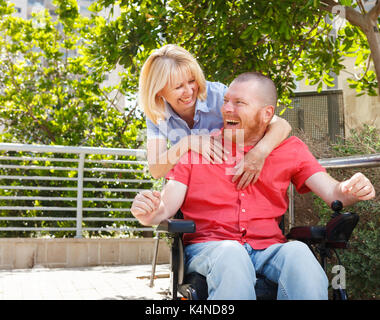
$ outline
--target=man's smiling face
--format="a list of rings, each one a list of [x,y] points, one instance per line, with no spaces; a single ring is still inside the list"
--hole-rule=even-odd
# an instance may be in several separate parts
[[[262,92],[263,89],[257,81],[245,81],[243,82],[232,82],[225,95],[224,99],[224,103],[222,107],[222,112],[224,123],[224,130],[230,130],[232,133],[232,140],[235,141],[237,129],[244,130],[244,143],[248,144],[256,140],[256,138],[262,135],[270,121],[273,114],[267,113],[275,109],[271,106],[265,106],[260,98],[266,92]],[[268,122],[269,115],[270,117]]]

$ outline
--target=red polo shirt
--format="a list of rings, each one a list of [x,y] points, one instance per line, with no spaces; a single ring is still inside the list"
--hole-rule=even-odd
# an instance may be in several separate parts
[[[258,181],[244,190],[236,190],[237,184],[232,182],[233,175],[229,174],[238,161],[242,158],[243,152],[239,153],[231,152],[227,161],[221,164],[208,164],[199,154],[192,151],[183,156],[178,164],[167,174],[166,178],[175,180],[187,185],[188,189],[184,202],[181,207],[185,219],[195,220],[196,225],[196,232],[192,234],[184,234],[184,240],[185,244],[225,240],[236,240],[243,244],[247,242],[255,249],[263,249],[275,243],[282,243],[286,240],[279,227],[279,223],[288,206],[287,190],[291,181],[299,193],[305,193],[310,191],[304,183],[311,175],[325,170],[314,157],[303,142],[295,137],[291,137],[281,144],[267,157]],[[244,153],[248,152],[252,147],[244,147]],[[234,144],[232,150],[236,149]]]

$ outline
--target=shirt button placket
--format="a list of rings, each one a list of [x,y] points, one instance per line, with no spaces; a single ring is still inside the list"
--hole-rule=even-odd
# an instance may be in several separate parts
[[[247,242],[245,238],[247,232],[245,227],[241,226],[240,229],[241,234],[242,242],[245,243]],[[240,194],[241,205],[243,205],[244,207],[245,201],[245,194],[246,193],[242,192]],[[241,208],[241,213],[245,214],[246,213],[246,209],[245,208]],[[245,219],[246,218],[241,219],[244,221]]]

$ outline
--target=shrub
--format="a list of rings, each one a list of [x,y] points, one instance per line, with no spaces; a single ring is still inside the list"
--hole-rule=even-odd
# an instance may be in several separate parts
[[[349,178],[356,172],[360,171],[370,179],[377,191],[376,198],[370,201],[360,202],[344,210],[357,213],[361,218],[350,239],[350,246],[348,250],[340,250],[339,254],[342,263],[346,270],[347,289],[350,299],[380,299],[380,256],[377,251],[380,246],[380,168],[374,168],[342,169],[334,169],[328,170],[329,174],[339,181]],[[350,131],[349,137],[338,139],[338,142],[326,148],[326,144],[313,141],[303,133],[296,134],[307,143],[312,153],[318,158],[343,157],[357,155],[380,153],[380,130],[365,124],[361,129]],[[332,210],[312,193],[302,200],[300,196],[295,197],[296,219],[297,225],[325,224],[330,218]],[[334,258],[329,264],[328,269],[337,263]]]

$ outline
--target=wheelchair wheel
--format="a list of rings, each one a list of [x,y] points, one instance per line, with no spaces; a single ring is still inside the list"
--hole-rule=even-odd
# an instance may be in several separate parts
[[[333,300],[348,300],[348,297],[345,289],[333,289]]]

